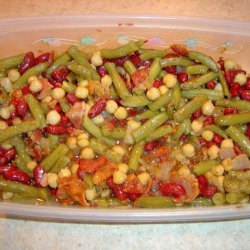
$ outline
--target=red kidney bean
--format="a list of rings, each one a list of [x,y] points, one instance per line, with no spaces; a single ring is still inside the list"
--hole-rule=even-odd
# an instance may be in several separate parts
[[[172,74],[176,74],[176,69],[178,68],[174,65],[172,66],[168,66],[164,68],[167,72],[167,73]]]
[[[41,166],[37,166],[33,169],[33,173],[34,179],[35,181],[37,186],[40,187],[45,187],[47,186],[47,182],[45,169]]]
[[[117,198],[122,201],[126,199],[127,198],[127,194],[123,192],[123,186],[121,185],[115,184],[113,181],[112,177],[111,177],[107,179],[106,182],[109,187],[114,193],[116,197]]]
[[[224,115],[232,114],[236,114],[240,112],[239,111],[237,108],[233,107],[226,107],[224,110]]]
[[[11,148],[9,149],[5,152],[5,156],[8,162],[9,162],[15,158],[16,153],[16,149],[15,148]]]
[[[128,117],[133,117],[137,115],[138,113],[139,115],[139,111],[136,109],[129,109],[128,112]]]
[[[214,124],[214,117],[212,116],[210,116],[206,118],[203,123],[204,127],[206,125],[210,125]]]
[[[97,71],[100,77],[104,77],[103,76],[108,74],[108,73],[105,66],[104,65],[100,65],[102,66],[97,67]]]
[[[128,198],[132,201],[134,201],[132,202],[136,201],[136,199],[137,199],[142,195],[138,194],[132,193],[131,194],[127,194]]]
[[[69,103],[73,105],[74,103],[75,105],[75,103],[80,101],[80,99],[79,99],[74,95],[76,94],[70,93],[66,95],[66,98]]]
[[[47,126],[45,130],[47,131],[45,132],[56,135],[60,135],[68,133],[68,131],[67,127],[66,127],[63,125],[51,125]]]
[[[205,84],[205,85],[207,89],[214,89],[216,85],[217,84],[213,81],[210,81]]]
[[[217,187],[211,184],[209,184],[205,190],[202,190],[201,195],[204,197],[208,198],[212,198],[213,196],[217,191]]]
[[[29,108],[28,105],[22,97],[20,100],[19,98],[18,104],[17,102],[16,109],[17,115],[23,117],[27,112]]]
[[[69,118],[66,116],[61,116],[60,124],[61,122],[63,125],[67,125],[68,121],[69,123]]]
[[[220,145],[224,138],[221,136],[217,134],[214,134],[213,139],[212,138],[213,142],[214,142],[218,145]]]
[[[139,67],[143,66],[144,63],[143,60],[141,60],[138,52],[136,52],[132,55],[130,55],[130,59],[132,63],[133,63],[135,67]]]
[[[42,54],[36,57],[34,61],[34,65],[35,65],[46,62],[51,61],[49,62],[53,61],[53,57],[51,53],[46,53]]]
[[[95,102],[95,103],[91,108],[88,114],[89,117],[92,118],[93,118],[100,114],[105,108],[106,104],[106,100],[104,99],[99,99],[99,100]]]
[[[65,68],[60,68],[58,69],[53,72],[52,71],[51,77],[58,82],[61,83],[65,80],[69,73],[69,70]]]
[[[248,77],[246,82],[244,86],[246,90],[250,90],[250,77]]]
[[[184,73],[179,73],[178,75],[177,73],[177,78],[180,84],[186,82],[188,79],[188,74]]]
[[[57,103],[54,108],[59,114],[62,110],[61,107],[59,103]]]
[[[245,90],[241,92],[241,99],[245,100],[250,101],[250,90]]]
[[[200,191],[206,189],[208,185],[208,181],[206,177],[202,175],[196,177],[198,181],[199,189]]]
[[[161,193],[165,196],[169,196],[180,197],[186,195],[186,191],[184,187],[182,185],[174,183],[165,183],[167,184],[163,184],[160,188],[161,189],[159,189]]]
[[[220,68],[223,72],[225,70],[224,65],[224,60],[222,59],[221,58],[218,62],[219,66],[220,64]]]
[[[199,141],[201,145],[201,146],[205,146],[207,144],[206,140],[201,137],[200,136]]]
[[[116,58],[118,59],[114,59],[111,61],[117,65],[115,66],[118,66],[123,67],[124,63],[128,60],[129,60],[129,56],[124,56],[126,57]]]
[[[153,86],[154,87],[158,88],[163,85],[163,81],[159,79],[158,79],[154,81]]]
[[[6,149],[0,146],[0,155],[4,155],[6,151]]]
[[[205,146],[208,148],[209,148],[215,144],[213,141],[209,141],[208,143],[207,141]]]
[[[236,155],[242,154],[243,152],[243,151],[239,146],[238,144],[234,144],[234,147],[233,148]]]
[[[242,70],[228,70],[227,72],[226,70],[224,75],[226,80],[229,85],[231,85],[233,82],[235,77],[238,73],[242,73],[246,74],[246,71]]]
[[[19,71],[21,75],[23,74],[29,69],[34,66],[35,57],[34,56],[33,52],[29,52],[25,54],[23,61],[20,66],[19,69]]]
[[[32,92],[29,90],[29,85],[25,85],[21,90],[22,90],[23,95],[27,95],[28,94]]]
[[[5,166],[1,166],[0,169],[0,175],[4,175],[5,173],[10,171],[17,170],[17,168],[12,165],[3,165]]]
[[[151,151],[155,149],[158,144],[158,142],[156,141],[149,141],[151,142],[147,142],[144,147],[144,151]]]
[[[6,165],[8,162],[7,158],[3,155],[0,155],[0,166]]]
[[[246,135],[250,138],[250,127],[249,124],[246,131]]]
[[[234,81],[231,85],[230,90],[230,94],[231,92],[232,97],[237,97],[240,93],[240,84],[235,82]]]
[[[191,115],[191,119],[192,121],[196,119],[197,119],[202,116],[202,112],[203,111],[199,110],[195,112]]]

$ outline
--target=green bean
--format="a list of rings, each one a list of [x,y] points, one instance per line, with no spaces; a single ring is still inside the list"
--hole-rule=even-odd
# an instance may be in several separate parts
[[[242,171],[230,170],[228,173],[229,176],[234,177],[235,177],[239,180],[250,180],[250,170],[244,171]]]
[[[215,119],[215,123],[216,125],[225,126],[237,125],[241,124],[248,123],[250,122],[250,111],[249,113],[245,113],[235,114],[224,115],[220,116]]]
[[[171,198],[170,197],[166,197],[144,196],[139,197],[141,198],[136,199],[136,201],[132,204],[136,207],[147,208],[162,208],[175,207],[175,205]]]
[[[173,95],[173,91],[171,90],[170,89],[167,93],[161,96],[156,100],[150,104],[148,105],[150,106],[148,106],[150,110],[155,111],[159,110],[160,109],[166,105],[170,103]]]
[[[10,192],[17,194],[24,195],[27,197],[32,198],[37,198],[45,200],[48,200],[49,196],[49,194],[48,189],[44,188],[37,188],[33,186],[29,185],[21,184],[21,183],[4,180],[0,179],[0,189],[1,191]]]
[[[31,177],[33,177],[33,173],[27,166],[27,165],[19,155],[17,156],[16,157],[14,161],[15,166],[19,168],[17,169],[19,169],[27,174]]]
[[[168,106],[166,112],[169,118],[169,120],[172,120],[174,112],[174,107],[172,106]]]
[[[118,98],[118,96],[115,89],[113,85],[110,85],[109,88],[110,95],[110,99],[114,99]]]
[[[104,153],[104,154],[109,160],[114,162],[117,163],[121,163],[123,160],[124,156],[121,154],[117,153],[114,151],[110,149],[107,149]]]
[[[47,115],[50,110],[49,104],[46,102],[40,102],[40,107],[44,115]]]
[[[206,94],[208,96],[209,100],[218,100],[223,99],[224,96],[222,92],[221,91],[206,89],[195,89],[193,90],[183,90],[181,91],[181,95],[183,98],[192,99],[196,96],[200,94]]]
[[[231,94],[229,90],[228,85],[225,79],[223,72],[220,70],[219,69],[219,73],[218,75],[219,81],[222,87],[224,95],[229,98],[231,98]]]
[[[118,95],[122,100],[130,95],[130,92],[127,87],[123,80],[117,71],[115,64],[113,63],[107,62],[109,63],[105,63],[105,66],[111,78],[114,85],[116,91]]]
[[[62,86],[62,87],[65,91],[67,93],[75,93],[77,86],[74,84],[69,82],[63,81]]]
[[[185,131],[185,126],[183,122],[181,125],[180,123],[177,127],[176,131],[172,134],[171,138],[172,142],[179,142],[179,141],[181,137],[184,133]]]
[[[249,197],[248,196],[247,194],[237,193],[227,193],[226,196],[226,201],[230,204],[236,204]]]
[[[249,101],[241,100],[232,100],[222,99],[224,100],[220,100],[216,101],[215,105],[217,106],[226,107],[232,107],[236,108],[240,110],[243,110],[250,111],[250,103]]]
[[[139,50],[140,46],[135,42],[131,41],[129,43],[125,45],[115,49],[101,49],[100,52],[102,57],[104,58],[113,59],[127,56],[128,55],[129,55],[135,51]]]
[[[57,148],[59,141],[59,136],[57,135],[49,134],[48,136],[49,144],[49,148],[51,152],[56,146]]]
[[[124,204],[121,201],[116,198],[97,198],[93,200],[93,202],[96,206],[105,208],[108,207],[114,207],[121,206]]]
[[[215,72],[218,72],[219,69],[217,63],[210,57],[200,52],[196,51],[189,51],[188,54],[188,58],[195,61],[199,62],[206,66]]]
[[[167,71],[163,70],[162,68],[158,76],[159,79],[160,77],[160,79],[164,77],[164,75],[168,74],[167,73]]]
[[[46,120],[43,112],[38,101],[32,94],[29,94],[25,96],[25,100],[27,103],[32,114],[37,122],[38,125],[39,123],[40,128],[44,128],[46,125]]]
[[[90,69],[86,67],[76,63],[77,62],[73,62],[67,65],[68,69],[78,75],[84,79],[91,80],[93,78],[92,73]]]
[[[100,77],[95,68],[94,69],[88,61],[88,58],[86,54],[78,49],[76,46],[73,45],[68,48],[67,52],[74,60],[75,61],[79,64],[89,69],[92,73],[93,80],[100,80]]]
[[[83,181],[86,188],[87,189],[92,189],[94,186],[94,182],[93,184],[92,177],[94,177],[90,174],[86,174],[85,176],[84,174],[84,178]]]
[[[132,132],[132,136],[133,136],[136,142],[138,142],[142,140],[151,134],[154,130],[160,126],[165,122],[167,121],[168,117],[166,113],[161,113],[157,115],[150,119],[146,122],[143,125]]]
[[[249,158],[250,156],[250,141],[247,137],[247,136],[242,133],[239,129],[234,126],[230,126],[230,127],[226,129],[226,131],[230,138],[240,146],[245,152],[248,156]]]
[[[182,67],[193,65],[194,63],[194,62],[184,57],[173,57],[171,58],[165,58],[161,60],[161,64],[160,62],[162,68],[169,66],[184,66]]]
[[[45,157],[39,165],[43,166],[46,172],[49,172],[59,159],[67,154],[69,150],[68,146],[64,144],[59,144],[50,154]]]
[[[15,68],[21,64],[23,60],[24,56],[24,54],[21,54],[19,55],[6,58],[0,60],[0,70],[3,70]]]
[[[148,90],[151,86],[152,87],[154,81],[157,77],[159,74],[161,70],[160,60],[162,59],[159,58],[155,58],[149,69],[148,78],[148,80],[145,85]]]
[[[226,192],[239,192],[239,188],[240,182],[237,178],[228,176],[227,174],[224,178],[223,185],[224,188]]]
[[[220,205],[224,205],[226,201],[225,196],[225,194],[223,193],[215,193],[212,198],[212,200],[215,205],[219,205],[220,207]]]
[[[2,92],[0,95],[0,105],[2,105],[10,101],[10,97],[6,91],[2,88],[1,90]]]
[[[250,181],[248,180],[244,180],[240,182],[239,187],[240,192],[247,193],[245,194],[250,194]]]
[[[210,130],[215,133],[223,137],[224,138],[228,138],[228,137],[227,133],[218,126],[217,126],[213,124],[214,125],[209,125],[205,127],[206,130]]]
[[[140,86],[139,87],[135,87],[132,89],[132,93],[138,96],[139,94],[139,96],[144,95],[145,91],[145,88]]]
[[[160,127],[159,127],[149,135],[146,139],[147,143],[149,141],[152,141],[158,139],[171,133],[172,133],[173,129],[170,125],[164,125]]]
[[[199,207],[210,206],[214,205],[212,204],[212,200],[207,198],[201,197],[199,197],[194,200],[187,203],[189,205],[195,207]]]
[[[129,96],[119,102],[124,106],[127,107],[141,107],[149,105],[151,103],[149,99],[146,96],[142,95],[140,96]]]
[[[186,73],[191,75],[206,74],[208,70],[208,67],[204,65],[190,65],[192,66],[188,66],[186,69]]]
[[[238,128],[242,133],[246,133],[247,127],[249,127],[245,124],[238,126]]]
[[[192,143],[197,150],[199,150],[201,147],[200,141],[198,137],[194,135],[189,135],[188,137],[188,141]]]
[[[106,126],[105,125],[101,127],[101,132],[103,135],[103,136],[115,139],[120,139],[124,138],[125,134],[126,133],[124,128],[120,127],[115,127],[111,130]]]
[[[133,171],[137,171],[137,170],[139,166],[139,161],[143,153],[145,142],[143,141],[136,143],[133,147],[131,151],[131,153],[129,159],[128,165],[130,170]]]
[[[199,76],[191,78],[191,79],[183,83],[180,87],[185,90],[195,89],[203,85],[208,82],[213,80],[218,77],[218,74],[214,72],[209,72],[209,73]]]
[[[124,64],[123,66],[126,71],[130,76],[134,74],[137,70],[133,63],[129,60],[127,60]]]
[[[31,157],[29,156],[27,152],[25,143],[24,142],[20,136],[16,136],[11,139],[11,143],[15,148],[19,157],[25,162],[25,164],[29,163],[31,161]]]
[[[207,173],[207,172],[211,170],[212,167],[218,164],[219,163],[215,160],[206,160],[208,161],[203,161],[198,163],[193,166],[193,172],[197,175],[203,175]]]
[[[0,78],[3,78],[7,76],[5,71],[1,71],[0,69]]]
[[[10,126],[7,128],[1,131],[0,136],[0,143],[1,143],[11,138],[20,134],[29,132],[34,130],[40,127],[39,126],[36,122],[37,121],[31,120],[33,121],[25,121],[17,125]]]
[[[192,99],[192,100],[187,103],[181,108],[174,113],[173,118],[176,122],[181,122],[187,118],[189,118],[191,115],[193,113],[201,108],[204,103],[208,100],[207,96],[204,94],[200,94]]]
[[[71,57],[66,53],[64,53],[60,55],[47,70],[46,75],[47,78],[50,78],[52,72],[53,72],[59,68],[61,66],[63,66],[67,64],[71,59]]]
[[[21,76],[20,77],[13,85],[13,89],[17,89],[21,88],[27,84],[27,81],[29,77],[34,76],[38,76],[44,72],[47,68],[49,64],[47,63],[41,63],[29,69]]]
[[[63,99],[59,101],[60,106],[63,112],[66,113],[71,109],[71,107],[68,103],[67,100]]]
[[[150,119],[157,115],[158,114],[160,113],[149,110],[147,110],[139,114],[134,117],[135,120],[138,121],[146,119]]]
[[[149,49],[145,50],[145,49],[141,51],[140,59],[142,60],[146,60],[153,59],[158,58],[156,57],[161,58],[163,57],[168,53],[170,52],[167,50],[161,50]]]
[[[115,140],[112,139],[107,137],[103,136],[99,127],[97,127],[93,121],[87,116],[84,116],[83,120],[82,121],[82,126],[93,136],[97,138],[98,138],[106,143],[110,146],[113,146],[115,144]]]
[[[93,150],[96,153],[101,155],[105,153],[105,152],[108,148],[108,147],[104,142],[100,140],[95,138],[91,138],[90,142],[90,146]]]
[[[181,93],[179,85],[178,85],[174,88],[171,102],[172,105],[173,103],[174,108],[177,109],[179,108],[181,100]]]
[[[57,173],[62,169],[66,167],[67,167],[70,162],[70,158],[66,156],[62,156],[62,157],[58,159],[58,160],[55,164],[50,171],[52,173]]]

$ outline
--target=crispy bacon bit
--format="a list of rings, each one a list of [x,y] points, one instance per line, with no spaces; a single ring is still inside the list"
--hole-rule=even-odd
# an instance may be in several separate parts
[[[50,91],[53,87],[54,86],[50,84],[48,80],[44,78],[40,78],[40,80],[42,84],[43,88],[42,86],[42,90],[37,97],[37,99],[42,100],[44,98],[49,95]]]
[[[186,46],[181,44],[173,44],[172,46],[171,44],[171,49],[178,55],[183,56],[187,56],[188,54],[188,52]]]
[[[81,123],[82,118],[85,112],[86,108],[85,102],[76,102],[69,111],[65,114],[69,119],[74,126],[75,128],[79,128]]]
[[[148,67],[144,67],[142,68],[137,70],[131,77],[132,80],[134,85],[137,87],[145,87],[147,83],[148,79],[148,75],[149,69]]]

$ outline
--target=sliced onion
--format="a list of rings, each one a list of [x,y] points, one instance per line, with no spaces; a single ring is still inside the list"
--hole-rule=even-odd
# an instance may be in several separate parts
[[[234,152],[233,148],[221,148],[219,152],[219,153],[221,159],[232,158],[235,156],[235,152]]]
[[[246,154],[241,154],[237,156],[232,160],[232,168],[235,170],[239,170],[250,169],[250,162]]]

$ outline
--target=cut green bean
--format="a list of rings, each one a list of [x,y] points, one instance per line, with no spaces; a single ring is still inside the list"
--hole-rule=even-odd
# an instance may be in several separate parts
[[[49,172],[59,159],[67,154],[69,150],[68,146],[64,144],[59,144],[51,153],[42,160],[39,165],[43,166],[46,172]]]
[[[223,92],[215,90],[205,89],[196,89],[192,90],[183,90],[181,91],[181,95],[183,98],[192,99],[196,96],[200,94],[206,94],[208,96],[209,100],[219,100],[224,98]]]
[[[148,49],[144,49],[141,51],[140,58],[142,60],[148,60],[157,58],[161,58],[165,56],[165,55],[169,53],[169,50],[160,50]]]
[[[138,43],[132,41],[127,44],[118,48],[112,49],[101,49],[100,52],[102,57],[104,58],[113,59],[127,56],[128,55],[129,55],[135,51],[139,50],[140,46],[139,47]]]
[[[105,152],[108,148],[108,146],[102,141],[98,139],[92,138],[91,138],[90,142],[90,146],[93,150],[96,153],[101,155],[105,153]]]
[[[19,168],[17,169],[19,169],[27,174],[31,177],[33,177],[33,173],[27,166],[27,165],[22,158],[18,155],[18,157],[17,155],[14,161],[15,166]]]
[[[92,73],[90,69],[86,67],[76,63],[77,62],[73,62],[67,65],[68,69],[78,75],[84,79],[91,80],[93,78]]]
[[[182,67],[193,65],[194,63],[194,62],[184,57],[173,57],[171,58],[165,58],[161,60],[161,64],[160,62],[162,68],[169,66],[184,66]]]
[[[250,170],[244,171],[244,172],[242,171],[230,170],[228,173],[229,176],[234,177],[235,177],[240,180],[250,180]]]
[[[189,118],[191,115],[193,113],[201,108],[204,103],[208,100],[207,96],[204,94],[200,94],[192,99],[192,100],[187,103],[181,108],[174,113],[173,118],[176,122],[181,122],[187,118]]]
[[[236,204],[249,197],[248,196],[247,194],[239,193],[227,193],[226,196],[226,201],[230,204]]]
[[[127,107],[141,107],[149,105],[151,103],[149,99],[146,96],[142,95],[140,96],[129,96],[119,102],[124,106]]]
[[[15,68],[19,66],[22,62],[24,57],[24,54],[21,54],[19,55],[6,58],[0,60],[0,70],[3,70]]]
[[[146,119],[150,119],[157,115],[158,114],[159,114],[158,112],[149,110],[147,110],[135,116],[134,118],[136,121],[140,121]]]
[[[115,127],[111,130],[106,126],[105,125],[101,127],[101,131],[103,135],[103,136],[119,140],[120,139],[124,138],[124,137],[126,133],[124,128],[120,127]]]
[[[34,76],[38,76],[44,72],[47,68],[49,64],[47,63],[41,63],[29,69],[21,76],[20,77],[13,85],[13,89],[17,89],[21,88],[26,85],[29,78],[29,77]]]
[[[117,153],[114,151],[110,149],[107,149],[104,154],[110,161],[117,163],[122,163],[124,156],[124,155]]]
[[[183,122],[181,125],[180,123],[177,127],[176,131],[172,134],[171,138],[172,142],[176,143],[177,142],[179,141],[181,137],[184,133],[185,131],[185,126]]]
[[[133,136],[136,142],[138,142],[142,140],[151,134],[154,130],[160,126],[165,122],[167,121],[168,117],[169,116],[165,113],[161,113],[157,115],[150,119],[146,122],[143,125],[132,132],[132,136]]]
[[[148,81],[146,83],[146,87],[148,90],[151,86],[152,87],[154,81],[157,77],[161,71],[161,67],[160,63],[161,59],[159,58],[155,58],[149,69],[148,77]]]
[[[110,207],[114,207],[121,206],[124,204],[121,201],[116,198],[97,198],[95,199],[94,199],[93,203],[98,207],[105,208]]]
[[[201,162],[200,162],[194,165],[193,168],[193,172],[197,175],[203,175],[207,173],[207,172],[211,170],[212,167],[218,164],[219,163],[215,160],[209,160]]]
[[[218,126],[217,126],[213,124],[211,125],[209,125],[205,127],[206,130],[210,130],[215,133],[223,137],[224,138],[228,138],[228,137],[227,133]]]
[[[71,58],[67,53],[63,53],[63,54],[59,56],[47,70],[46,74],[47,78],[50,78],[52,72],[53,72],[59,68],[59,67],[64,66],[71,60]]]
[[[146,196],[142,196],[136,200],[133,204],[135,207],[148,208],[162,208],[175,207],[175,204],[170,197],[164,197]]]
[[[137,70],[133,63],[129,60],[127,60],[124,64],[123,66],[126,71],[126,73],[127,71],[129,75],[133,75]]]
[[[173,94],[173,91],[171,90],[170,89],[167,93],[161,96],[156,100],[153,102],[148,106],[150,110],[155,111],[159,110],[160,109],[171,102]]]
[[[250,103],[249,101],[241,100],[232,100],[222,99],[224,100],[220,100],[216,101],[215,105],[217,106],[226,107],[233,107],[238,109],[241,110],[249,111],[250,113]]]
[[[225,79],[223,72],[220,70],[219,71],[218,76],[220,84],[221,84],[223,91],[224,95],[229,98],[231,98],[231,94],[229,89],[228,86],[228,85]]]
[[[188,66],[186,69],[186,73],[192,75],[206,74],[208,70],[208,67],[204,65],[190,65],[192,66]]]
[[[105,66],[111,78],[114,85],[115,89],[117,93],[121,99],[125,99],[126,97],[130,96],[130,92],[127,87],[125,83],[117,71],[115,64],[113,63],[107,62],[109,63],[105,63]]]
[[[11,192],[17,194],[23,195],[26,197],[33,198],[37,198],[42,199],[47,201],[49,197],[49,194],[48,189],[44,188],[38,188],[28,185],[23,184],[16,182],[9,181],[0,179],[0,190],[6,192]]]
[[[8,139],[9,139],[18,135],[32,131],[40,127],[39,126],[36,122],[37,121],[31,120],[33,121],[25,121],[17,125],[11,126],[1,131],[0,136],[0,144]]]
[[[62,87],[65,91],[67,93],[75,93],[77,86],[74,84],[69,82],[63,81],[62,86]]]
[[[199,197],[194,200],[187,203],[189,205],[194,207],[198,207],[211,206],[213,205],[212,200],[207,198],[201,197]]]
[[[60,106],[63,112],[66,113],[71,109],[71,107],[67,101],[63,99],[59,101]]]
[[[29,94],[25,96],[25,100],[27,103],[32,114],[37,122],[38,125],[39,123],[40,128],[44,128],[46,125],[46,120],[43,112],[38,101],[32,94]]]
[[[107,137],[103,136],[99,127],[97,127],[93,121],[87,116],[84,116],[83,120],[82,121],[82,126],[93,136],[97,138],[98,138],[106,143],[110,146],[113,146],[115,144],[115,140]]]
[[[11,143],[15,148],[19,157],[25,162],[25,164],[29,163],[31,161],[31,157],[28,154],[26,148],[26,146],[23,140],[20,136],[16,136],[11,139]]]
[[[189,51],[188,54],[188,58],[197,62],[199,62],[206,66],[215,72],[218,72],[219,68],[217,64],[211,57],[204,54],[200,52],[196,51]]]
[[[181,101],[181,93],[179,85],[178,85],[174,87],[173,93],[171,103],[174,107],[176,109],[178,109],[180,105]]]
[[[83,181],[86,189],[92,189],[94,186],[94,182],[93,184],[92,177],[94,177],[90,174],[85,174],[84,177]]]
[[[224,205],[226,201],[225,196],[225,194],[223,193],[215,193],[212,198],[213,203],[218,206]]]
[[[57,147],[59,142],[59,136],[57,135],[49,134],[48,137],[49,143],[49,147],[50,151],[51,151]]]
[[[248,180],[244,180],[240,182],[239,188],[240,192],[242,192],[246,194],[250,194],[250,181]]]
[[[137,170],[139,166],[139,161],[143,153],[145,142],[143,141],[136,143],[133,147],[131,151],[130,158],[129,156],[129,161],[128,165],[130,170],[133,171],[137,171]]]
[[[216,125],[225,126],[229,126],[242,124],[249,123],[250,121],[250,112],[246,113],[234,114],[224,115],[220,116],[215,119],[215,123]]]
[[[159,127],[149,135],[146,139],[147,143],[149,141],[151,141],[155,140],[172,133],[173,132],[173,128],[169,125],[164,125],[160,127]]]
[[[50,171],[52,173],[57,173],[62,169],[66,167],[67,167],[70,162],[70,158],[66,156],[62,156],[62,157],[58,159],[58,160],[55,164]]]
[[[230,127],[226,129],[226,131],[230,138],[240,146],[248,156],[249,158],[250,156],[250,141],[247,137],[247,136],[242,133],[239,129],[234,126],[230,126]]]
[[[186,90],[195,89],[201,86],[210,81],[215,80],[213,79],[217,78],[218,74],[214,72],[210,72],[208,73],[200,76],[194,77],[187,81],[182,84],[181,84],[180,88]]]

